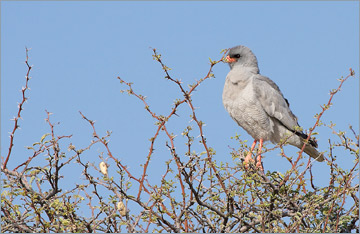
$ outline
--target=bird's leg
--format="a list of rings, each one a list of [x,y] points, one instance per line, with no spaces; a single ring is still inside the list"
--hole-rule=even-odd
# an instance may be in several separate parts
[[[261,159],[261,152],[263,144],[263,139],[260,139],[259,142],[258,154],[256,162],[256,167],[261,169],[261,171],[264,171],[262,166]]]
[[[253,151],[256,145],[257,141],[258,140],[254,140],[253,144],[252,145],[250,150],[245,158],[244,162],[246,170],[248,167],[249,161],[255,162],[254,161],[251,156],[252,155],[252,151]]]

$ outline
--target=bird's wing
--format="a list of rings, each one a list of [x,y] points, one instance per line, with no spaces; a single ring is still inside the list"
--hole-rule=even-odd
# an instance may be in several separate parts
[[[270,116],[276,119],[288,129],[295,132],[295,129],[298,125],[297,121],[297,117],[291,112],[288,101],[284,98],[278,86],[271,80],[265,76],[257,75],[253,81],[254,83],[254,89],[258,99],[266,113]]]

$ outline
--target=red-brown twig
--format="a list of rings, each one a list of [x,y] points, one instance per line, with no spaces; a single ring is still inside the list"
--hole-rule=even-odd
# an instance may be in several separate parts
[[[14,135],[17,129],[19,128],[18,121],[21,117],[21,113],[23,109],[23,104],[27,101],[27,97],[25,95],[26,90],[29,90],[28,83],[31,77],[28,75],[30,75],[30,71],[32,68],[33,67],[29,65],[28,60],[29,59],[28,54],[29,49],[27,47],[26,49],[26,58],[25,63],[27,67],[27,73],[25,79],[26,77],[25,87],[22,88],[22,100],[20,104],[18,106],[18,111],[17,116],[13,119],[14,121],[14,127],[10,135],[10,144],[7,157],[6,158],[3,164],[2,169],[5,169],[9,160],[12,150],[14,143]]]
[[[343,84],[349,77],[353,77],[355,76],[355,72],[350,68],[350,73],[346,78],[342,79],[340,79],[340,83],[337,89],[335,90],[330,91],[330,97],[327,104],[322,106],[321,105],[322,110],[317,116],[316,121],[314,125],[309,131],[308,136],[303,145],[296,160],[292,165],[292,167],[291,171],[295,170],[296,167],[306,146],[307,143],[311,137],[312,132],[314,131],[317,126],[319,126],[320,120],[320,119],[325,112],[325,111],[329,109],[332,103],[331,102],[335,94],[340,91]],[[289,179],[290,175],[291,174],[288,174],[281,183],[280,185],[285,184],[288,179]],[[307,170],[304,170],[301,175],[296,178],[299,178],[305,174]],[[306,168],[307,169],[310,167],[309,162]]]
[[[130,88],[126,91],[130,94],[133,95],[142,101],[145,105],[145,109],[149,112],[151,116],[159,121],[159,125],[155,134],[152,139],[149,154],[148,154],[146,163],[144,165],[144,169],[140,183],[139,191],[137,197],[139,198],[141,194],[141,190],[143,182],[145,178],[147,168],[150,161],[150,156],[152,155],[154,142],[159,133],[160,129],[164,130],[169,138],[172,145],[172,149],[174,149],[173,139],[167,131],[165,124],[170,117],[175,114],[178,106],[185,102],[187,102],[193,113],[192,118],[197,124],[199,128],[203,144],[207,153],[208,159],[212,168],[220,182],[220,183],[225,192],[226,188],[223,182],[214,165],[211,160],[211,156],[203,133],[202,126],[202,122],[197,119],[195,113],[195,109],[192,104],[191,98],[191,94],[200,83],[209,78],[213,76],[212,71],[213,66],[220,62],[224,60],[225,52],[220,60],[211,62],[211,65],[209,70],[205,77],[199,80],[187,91],[182,87],[182,82],[177,79],[173,79],[168,72],[170,69],[163,63],[161,59],[161,55],[157,54],[156,49],[153,49],[154,55],[153,54],[154,59],[160,63],[166,75],[165,78],[176,83],[179,87],[184,96],[184,99],[175,103],[175,106],[167,117],[163,117],[156,114],[150,110],[149,106],[145,100],[144,96],[136,94],[133,90],[131,83],[125,81],[119,77],[120,82],[125,84]],[[179,171],[179,177],[181,185],[183,191],[183,195],[185,194],[184,189],[181,178],[181,170],[180,165],[176,161]]]
[[[210,69],[209,70],[205,77],[197,81],[196,84],[192,85],[189,91],[185,91],[181,84],[181,82],[172,78],[171,77],[168,72],[169,68],[165,66],[160,58],[161,56],[156,53],[156,49],[153,49],[154,53],[154,57],[161,65],[166,74],[166,78],[176,83],[179,87],[185,98],[185,99],[180,102],[180,103],[187,102],[189,106],[192,111],[192,117],[193,119],[197,124],[199,128],[200,134],[202,141],[201,141],[205,149],[209,163],[219,181],[221,186],[226,193],[227,194],[228,193],[222,179],[218,173],[216,168],[213,162],[212,163],[212,158],[204,136],[202,126],[203,126],[202,122],[198,120],[195,113],[195,109],[192,103],[191,98],[191,94],[203,81],[212,77],[213,76],[212,72],[212,68],[218,63],[224,60],[226,53],[227,50],[225,50],[223,55],[221,59],[217,61],[211,61]],[[175,112],[175,107],[174,110]]]
[[[320,120],[320,119],[326,110],[328,110],[332,104],[331,102],[335,94],[340,91],[343,84],[348,78],[352,76],[353,77],[355,76],[355,72],[350,68],[350,73],[346,78],[342,79],[340,79],[340,83],[337,89],[335,90],[330,91],[330,97],[327,104],[322,106],[321,105],[322,111],[318,114],[317,119],[313,127],[311,128],[310,128],[307,139],[305,141],[297,159],[295,162],[295,166],[301,157],[301,155],[305,148],[308,141],[310,140],[311,136],[312,133],[319,124]]]
[[[124,171],[128,174],[129,178],[133,179],[138,182],[141,183],[141,181],[133,176],[132,175],[128,170],[126,166],[122,165],[120,161],[113,156],[109,148],[108,143],[106,140],[100,137],[99,136],[96,131],[94,123],[94,121],[90,120],[87,118],[80,112],[82,118],[89,122],[93,129],[93,136],[99,140],[105,147],[107,151],[108,156],[113,159],[116,163],[118,163]],[[146,187],[142,184],[143,189],[148,193],[150,193],[149,192]]]

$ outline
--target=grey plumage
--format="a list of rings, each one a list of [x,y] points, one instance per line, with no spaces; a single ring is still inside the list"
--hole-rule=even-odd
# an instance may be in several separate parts
[[[270,141],[275,144],[279,143],[282,140],[287,139],[288,143],[302,149],[304,141],[308,136],[299,130],[299,125],[296,117],[289,108],[289,103],[284,97],[278,86],[270,79],[260,74],[256,57],[249,48],[242,46],[238,46],[230,49],[228,53],[228,62],[230,67],[230,71],[226,78],[222,97],[224,106],[232,118],[256,140]],[[314,158],[318,161],[323,161],[324,157],[315,149],[317,146],[315,139],[310,139],[304,150],[310,156]]]

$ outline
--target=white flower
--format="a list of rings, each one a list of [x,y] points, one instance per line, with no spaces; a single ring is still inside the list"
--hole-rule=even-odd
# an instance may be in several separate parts
[[[109,174],[108,173],[107,168],[108,170],[106,163],[105,162],[101,162],[99,165],[101,173],[105,175]]]
[[[122,201],[121,201],[117,203],[117,208],[119,211],[121,215],[121,216],[125,216],[126,214],[126,210],[125,206]]]

